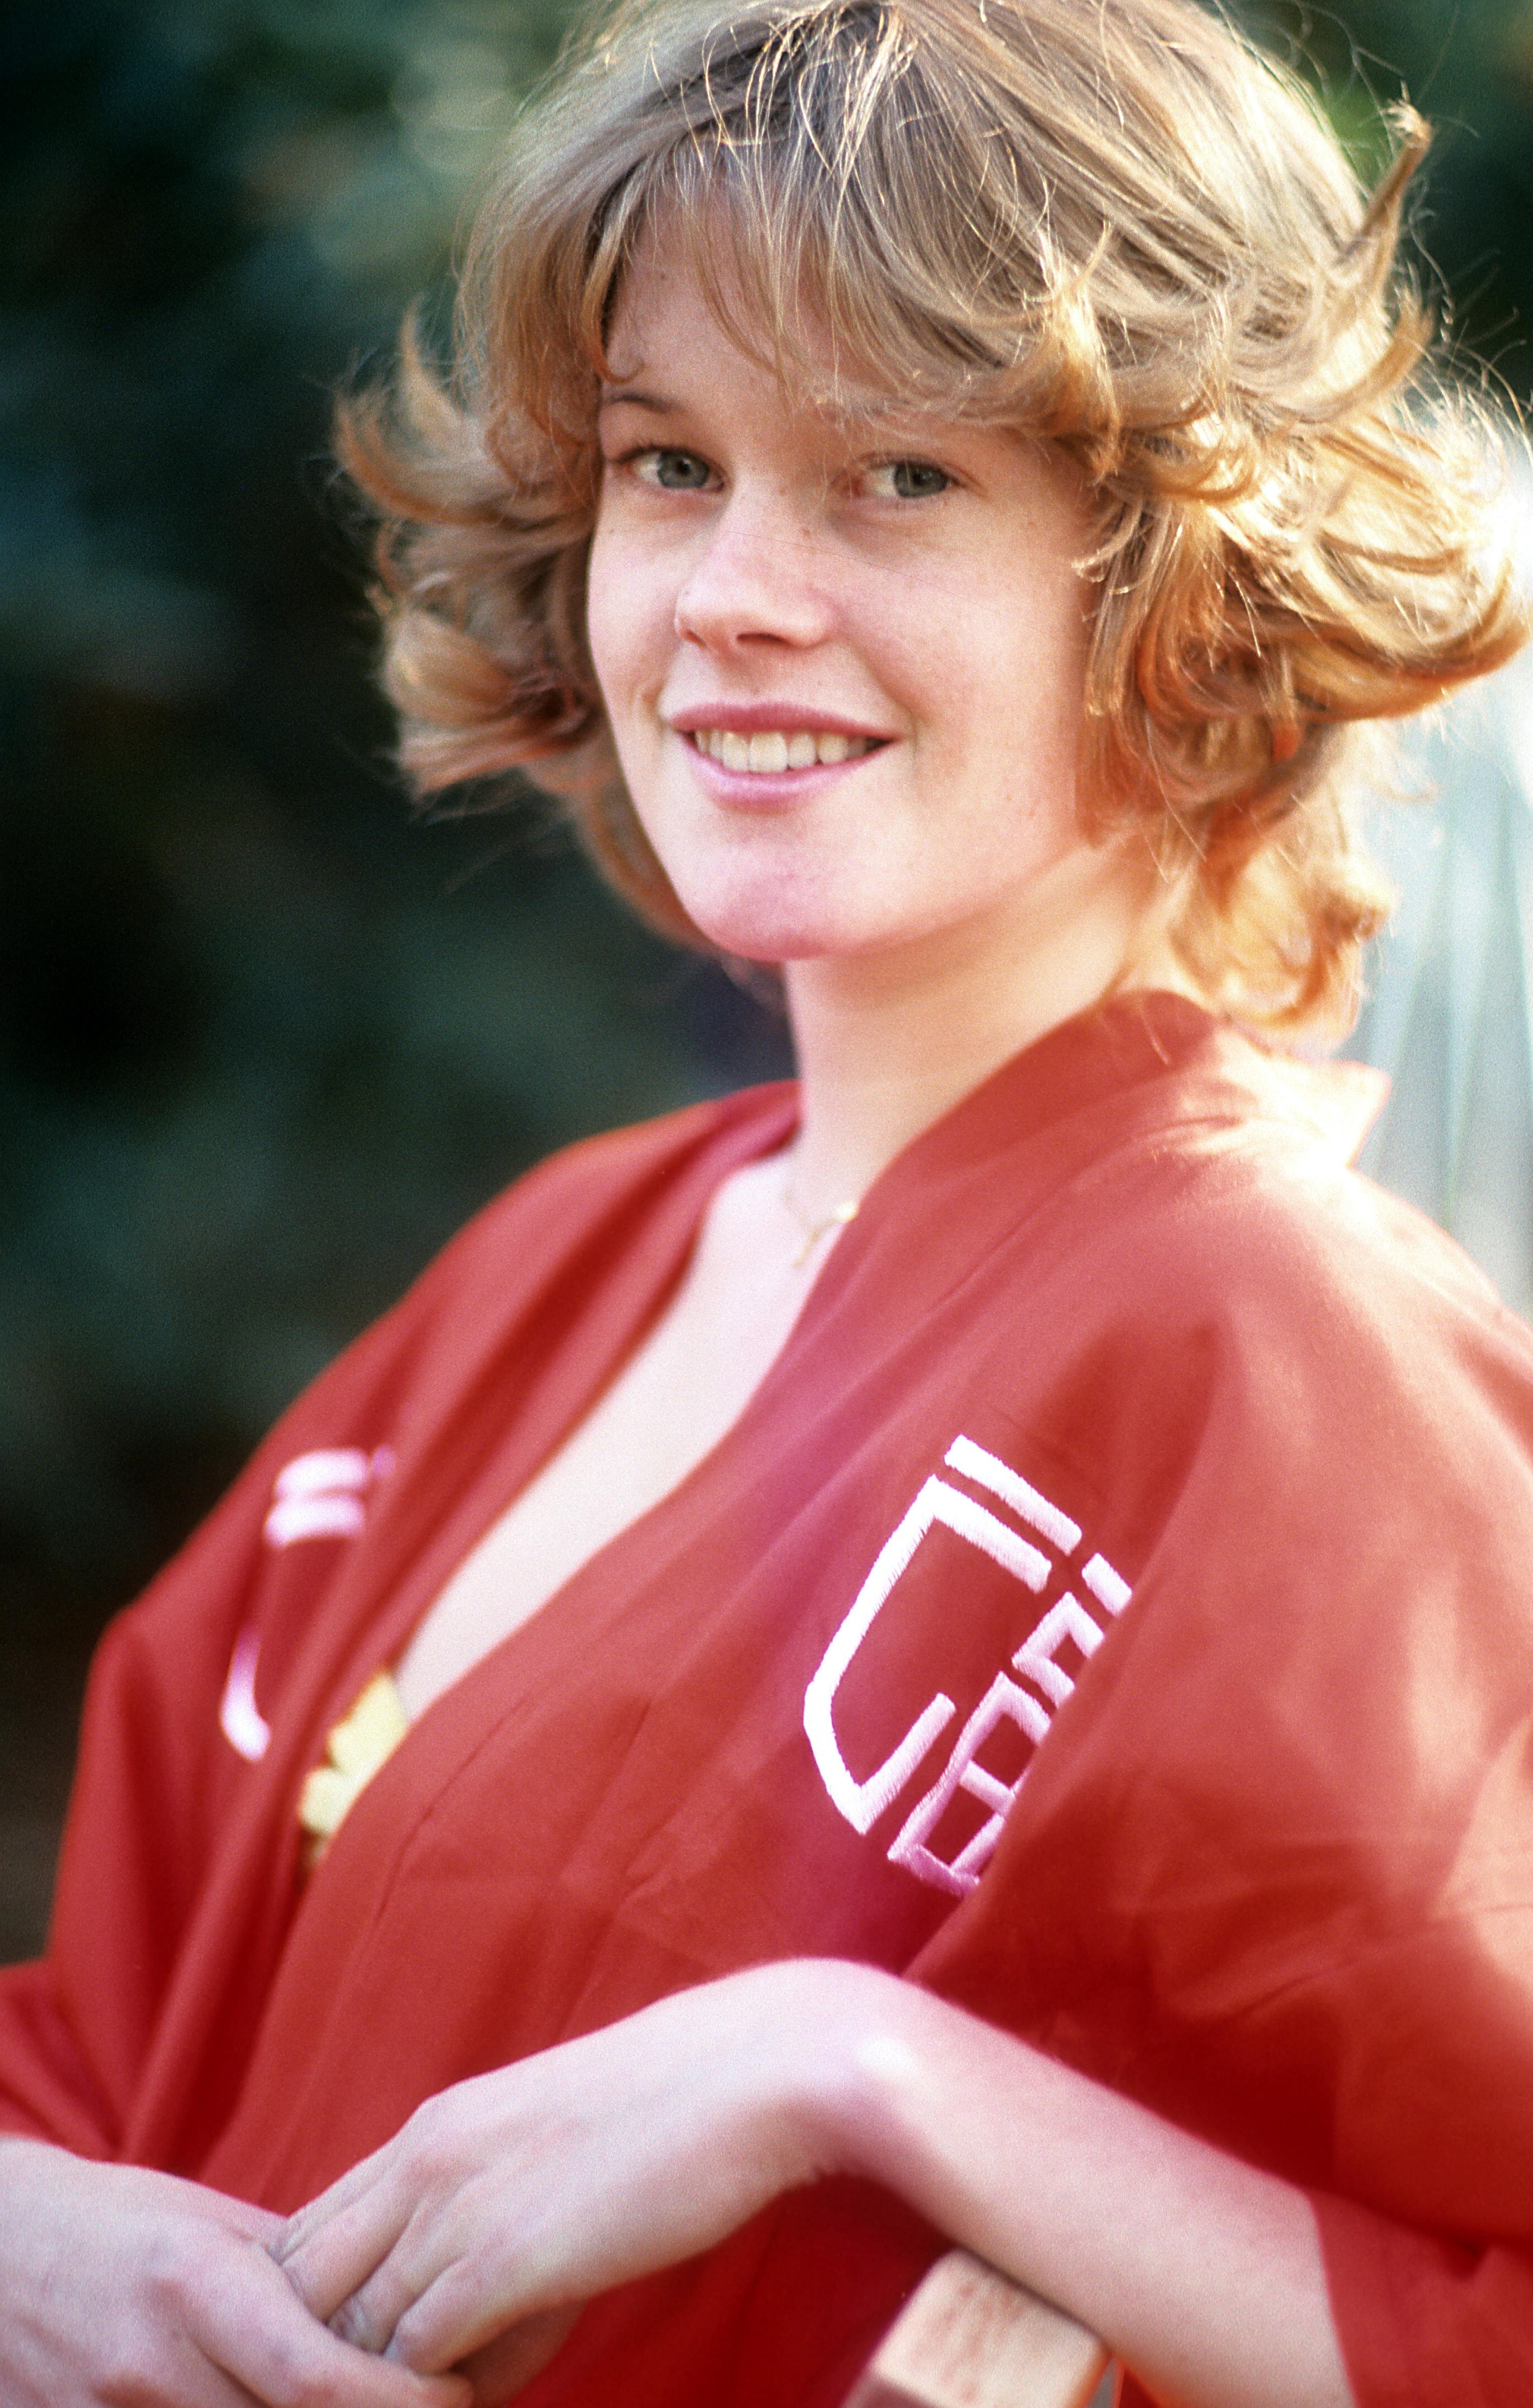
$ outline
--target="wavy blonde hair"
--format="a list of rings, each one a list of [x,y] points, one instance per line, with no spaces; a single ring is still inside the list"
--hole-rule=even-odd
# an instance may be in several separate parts
[[[1499,471],[1492,415],[1436,371],[1423,306],[1395,265],[1404,188],[1428,140],[1419,119],[1398,111],[1397,157],[1368,194],[1300,83],[1193,0],[758,0],[723,16],[715,0],[623,0],[572,44],[479,211],[460,291],[453,364],[437,373],[407,333],[397,380],[342,409],[341,456],[377,509],[388,688],[402,714],[402,761],[423,791],[521,767],[562,800],[595,861],[651,922],[698,943],[619,780],[585,637],[585,570],[600,481],[595,420],[614,299],[641,232],[663,215],[731,333],[772,372],[852,410],[891,396],[1058,444],[1085,472],[1094,515],[1095,608],[1083,786],[1094,838],[1138,826],[1161,867],[1171,941],[1211,1001],[1278,1026],[1346,1020],[1361,946],[1386,907],[1346,824],[1357,724],[1414,711],[1510,655],[1526,623],[1493,520]],[[830,380],[795,344],[807,294],[836,366]]]

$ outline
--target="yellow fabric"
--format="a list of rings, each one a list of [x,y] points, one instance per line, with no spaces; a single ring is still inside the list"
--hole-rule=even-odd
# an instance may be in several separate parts
[[[315,1863],[364,1787],[397,1747],[409,1727],[392,1674],[385,1668],[369,1682],[348,1714],[327,1736],[326,1761],[308,1773],[300,1795],[298,1818],[310,1842],[308,1863]]]

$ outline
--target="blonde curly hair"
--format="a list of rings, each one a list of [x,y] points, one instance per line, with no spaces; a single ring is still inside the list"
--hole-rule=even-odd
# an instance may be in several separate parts
[[[376,509],[388,687],[402,715],[401,759],[423,791],[521,767],[560,798],[597,865],[652,924],[699,943],[622,790],[585,637],[585,567],[600,485],[595,419],[614,300],[640,234],[663,216],[732,335],[772,373],[851,409],[891,396],[1058,444],[1085,472],[1094,518],[1085,777],[1092,837],[1138,826],[1161,867],[1171,943],[1211,1002],[1279,1028],[1346,1022],[1362,946],[1387,907],[1347,827],[1358,724],[1411,713],[1508,657],[1526,624],[1495,511],[1502,464],[1494,414],[1436,366],[1426,312],[1396,260],[1404,190],[1429,137],[1402,108],[1394,163],[1369,195],[1299,81],[1193,0],[760,0],[724,15],[714,0],[623,0],[572,44],[478,213],[460,291],[454,360],[445,374],[427,366],[408,329],[394,385],[351,398],[340,416],[341,457]],[[807,293],[836,365],[832,384],[795,343]]]

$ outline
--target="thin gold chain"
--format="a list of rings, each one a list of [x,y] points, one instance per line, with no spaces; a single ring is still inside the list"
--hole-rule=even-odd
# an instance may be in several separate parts
[[[861,1198],[855,1197],[841,1201],[821,1219],[811,1222],[794,1196],[791,1173],[783,1179],[782,1202],[803,1236],[803,1244],[793,1259],[792,1268],[796,1270],[805,1265],[818,1244],[831,1230],[848,1224],[858,1215]]]

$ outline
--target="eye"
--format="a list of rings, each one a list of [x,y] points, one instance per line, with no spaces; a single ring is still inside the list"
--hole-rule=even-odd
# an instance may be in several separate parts
[[[696,455],[679,449],[653,446],[632,455],[629,463],[635,474],[641,481],[667,492],[693,492],[708,489],[713,474],[708,463]]]
[[[954,481],[947,472],[931,463],[916,459],[900,459],[881,464],[867,472],[866,482],[868,491],[877,498],[891,498],[907,501],[932,498],[948,489]]]

